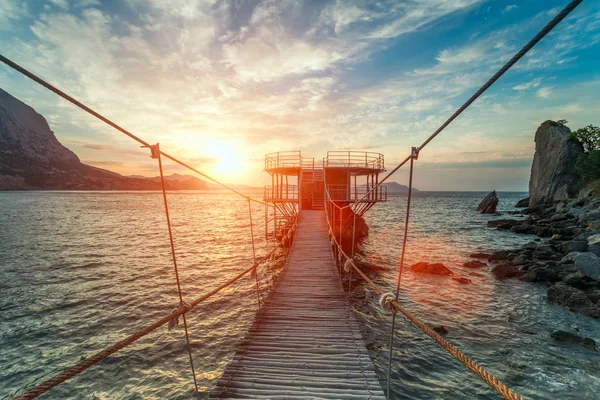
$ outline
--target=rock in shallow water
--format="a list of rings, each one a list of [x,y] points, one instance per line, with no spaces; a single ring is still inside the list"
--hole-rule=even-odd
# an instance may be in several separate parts
[[[495,261],[500,261],[507,260],[509,256],[509,252],[507,251],[497,251],[493,253],[488,257],[488,261],[492,262]]]
[[[548,288],[547,295],[550,302],[567,307],[572,311],[581,313],[595,318],[600,319],[600,305],[587,297],[585,292],[579,289],[566,285],[562,282],[558,282]]]
[[[456,281],[462,284],[470,284],[473,282],[470,279],[462,277],[452,277],[452,280]]]
[[[472,253],[468,256],[471,258],[482,259],[487,259],[490,255],[491,254],[485,253]]]
[[[515,207],[520,208],[528,207],[529,205],[529,197],[527,197],[527,198],[519,200],[515,205]]]
[[[499,279],[504,279],[514,277],[518,275],[518,268],[510,261],[505,261],[500,263],[492,269],[492,273]]]
[[[475,269],[476,268],[480,268],[486,266],[487,264],[478,260],[473,260],[463,263],[463,267]]]
[[[445,335],[449,332],[448,331],[443,325],[439,325],[431,328],[436,332],[441,335]]]
[[[569,344],[580,345],[589,350],[596,351],[596,344],[594,340],[590,338],[586,338],[576,334],[560,330],[558,330],[551,333],[551,338],[557,341],[564,342]]]
[[[499,200],[496,194],[495,189],[485,197],[478,206],[477,209],[478,212],[484,214],[492,214],[496,213],[496,208],[498,204]]]
[[[581,271],[587,276],[595,280],[600,280],[600,258],[594,254],[590,252],[573,252],[566,255],[560,262],[563,263],[570,261],[574,263],[577,270]]]
[[[420,262],[415,264],[410,267],[412,271],[420,273],[424,273],[436,275],[448,275],[453,274],[451,270],[441,263],[435,263],[431,264],[426,262]]]

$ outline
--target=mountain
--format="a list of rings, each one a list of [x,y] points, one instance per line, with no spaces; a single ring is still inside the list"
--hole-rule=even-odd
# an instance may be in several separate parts
[[[408,187],[405,185],[400,184],[396,182],[387,182],[383,184],[388,187],[387,188],[387,192],[390,193],[404,193],[408,192]],[[412,187],[413,192],[418,192],[419,190],[413,187],[413,189]]]
[[[82,163],[74,153],[59,142],[50,128],[45,118],[29,106],[12,96],[0,88],[0,190],[33,190],[37,189],[56,190],[159,190],[161,186],[159,177],[149,178],[137,175],[126,176]],[[166,187],[170,190],[190,190],[221,189],[218,185],[204,181],[194,176],[174,174],[166,178]]]
[[[400,184],[396,182],[386,182],[382,185],[387,187],[387,192],[390,193],[407,193],[409,188],[405,185]],[[419,192],[419,190],[413,187],[413,191],[415,192]],[[362,184],[359,186],[366,186],[366,184]]]

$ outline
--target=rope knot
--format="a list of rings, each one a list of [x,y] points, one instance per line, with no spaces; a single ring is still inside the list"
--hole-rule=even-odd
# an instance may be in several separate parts
[[[342,247],[338,246],[338,260],[341,264],[342,258],[342,253],[341,248]]]
[[[380,296],[379,303],[380,308],[387,313],[395,312],[395,308],[392,305],[392,301],[396,300],[395,299],[395,295],[391,292],[386,292],[388,293],[384,293]]]
[[[347,259],[344,265],[344,271],[345,273],[349,273],[351,271],[353,259],[352,258],[348,258],[350,259]]]
[[[411,150],[411,158],[415,159],[413,160],[418,160],[419,152],[419,148],[415,147],[412,147]]]
[[[174,308],[171,312],[171,314],[175,313],[181,310],[183,310],[183,314],[184,313],[190,310],[191,308],[186,302],[182,301],[179,305],[178,307]],[[172,331],[175,327],[179,326],[179,315],[176,315],[169,321],[168,326],[168,331]]]

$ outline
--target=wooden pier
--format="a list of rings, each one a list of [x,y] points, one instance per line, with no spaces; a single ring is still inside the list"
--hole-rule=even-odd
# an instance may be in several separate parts
[[[224,372],[210,398],[215,399],[237,398],[272,399],[385,399],[354,316],[350,310],[337,273],[333,252],[329,241],[325,212],[321,210],[302,210],[299,215],[298,227],[285,269],[272,295],[264,305],[234,358]]]

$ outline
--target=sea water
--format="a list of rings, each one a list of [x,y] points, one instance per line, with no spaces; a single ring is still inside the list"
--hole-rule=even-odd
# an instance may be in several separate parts
[[[9,398],[118,341],[169,313],[179,303],[161,192],[0,192],[0,399]],[[530,398],[592,399],[600,397],[600,353],[555,342],[549,336],[553,330],[561,329],[600,340],[600,322],[548,303],[544,285],[494,279],[488,266],[474,271],[461,266],[471,252],[513,248],[536,238],[529,235],[518,235],[487,228],[486,221],[498,217],[479,215],[474,210],[486,193],[466,192],[418,192],[413,197],[406,258],[401,283],[401,303],[425,322],[448,328],[447,339],[519,393]],[[243,198],[224,192],[168,192],[177,260],[184,300],[192,301],[252,265],[248,202]],[[193,399],[192,379],[182,326],[170,331],[164,326],[45,394],[46,399]],[[498,398],[487,385],[401,316],[397,318],[392,367],[392,398],[448,399]],[[199,305],[187,317],[197,378],[204,397],[215,384],[253,320],[256,310],[255,280],[247,277]],[[395,289],[402,242],[406,195],[398,193],[366,213],[370,234],[361,247],[359,259],[373,269],[367,273],[387,290]],[[350,299],[383,387],[386,379],[390,317],[377,307],[377,298],[369,288],[354,281]],[[472,284],[460,284],[450,278],[413,274],[408,266],[417,261],[442,262],[456,274],[471,279]],[[264,207],[252,202],[253,225],[258,255],[271,251],[273,244],[264,241]],[[500,193],[499,211],[509,212],[524,193]],[[259,273],[261,294],[267,297],[274,273],[263,266]]]

